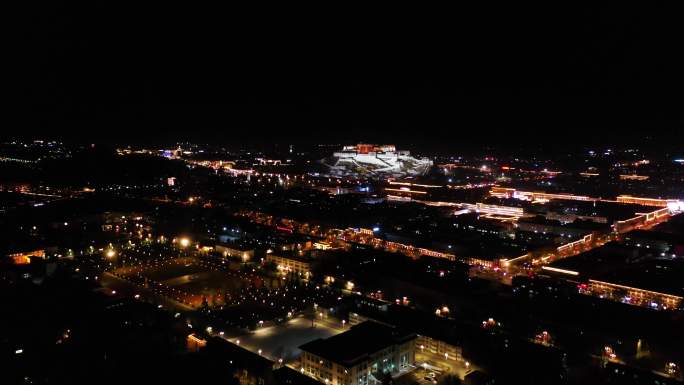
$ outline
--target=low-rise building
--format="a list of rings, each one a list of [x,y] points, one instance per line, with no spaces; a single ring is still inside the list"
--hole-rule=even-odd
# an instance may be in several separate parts
[[[38,249],[34,250],[17,252],[13,252],[7,255],[12,259],[14,264],[28,264],[31,262],[31,258],[35,257],[45,259],[46,254],[44,249]]]
[[[254,247],[249,246],[240,244],[224,243],[217,243],[215,247],[215,251],[226,257],[240,258],[243,262],[247,262],[251,260],[254,256]]]
[[[192,352],[196,352],[205,347],[206,347],[207,341],[204,339],[193,333],[194,334],[189,334],[187,337],[186,344],[188,351]]]

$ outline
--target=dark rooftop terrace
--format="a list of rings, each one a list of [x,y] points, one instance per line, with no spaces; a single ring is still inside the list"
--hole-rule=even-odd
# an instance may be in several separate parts
[[[410,341],[416,337],[415,334],[374,322],[369,321],[354,326],[348,331],[326,339],[317,339],[301,346],[300,349],[326,359],[350,368],[363,361],[370,355],[393,345],[404,343]]]
[[[684,295],[684,288],[681,278],[684,273],[684,264],[681,260],[660,258],[659,256],[641,249],[617,243],[612,242],[603,246],[576,256],[554,262],[550,266],[557,268],[578,272],[580,277],[649,290],[680,296]]]

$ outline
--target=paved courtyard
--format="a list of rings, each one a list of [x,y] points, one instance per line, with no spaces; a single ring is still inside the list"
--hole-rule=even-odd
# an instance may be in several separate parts
[[[258,353],[261,348],[261,354],[270,359],[276,361],[281,357],[285,363],[290,362],[297,358],[301,352],[298,348],[298,346],[318,338],[327,338],[343,331],[341,329],[317,322],[315,323],[315,327],[311,328],[311,320],[303,317],[298,317],[284,324],[257,329],[254,333],[228,339],[236,344],[239,339],[239,344],[245,348]]]

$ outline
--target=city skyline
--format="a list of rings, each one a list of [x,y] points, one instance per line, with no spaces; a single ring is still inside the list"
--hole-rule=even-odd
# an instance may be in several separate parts
[[[657,3],[600,7],[484,4],[482,9],[384,5],[377,13],[369,5],[335,4],[333,9],[290,3],[243,9],[232,4],[132,4],[91,1],[83,4],[56,0],[48,4],[20,3],[25,12],[7,14],[18,25],[8,33],[5,128],[0,132],[0,300],[6,310],[0,318],[0,376],[3,384],[396,385],[684,385],[684,120],[681,12]]]

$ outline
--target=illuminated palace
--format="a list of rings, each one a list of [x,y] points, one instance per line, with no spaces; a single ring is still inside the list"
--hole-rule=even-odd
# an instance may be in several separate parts
[[[329,168],[329,174],[336,176],[356,176],[367,177],[371,176],[382,177],[398,177],[422,175],[426,174],[433,165],[432,160],[425,158],[416,158],[411,156],[409,151],[397,151],[394,145],[359,144],[352,146],[344,146],[342,151],[334,153],[332,157],[321,162]]]

